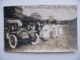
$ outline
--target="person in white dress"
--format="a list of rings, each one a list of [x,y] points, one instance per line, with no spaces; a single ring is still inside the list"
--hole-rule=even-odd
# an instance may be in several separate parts
[[[59,35],[59,25],[56,25],[55,32],[55,37],[57,38]]]
[[[40,33],[40,37],[44,39],[44,40],[48,40],[50,38],[51,30],[51,25],[49,24],[45,24],[42,28],[41,32]]]
[[[54,38],[55,36],[55,28],[56,28],[55,24],[52,24],[51,27],[52,31],[51,32],[51,37]]]
[[[58,37],[61,35],[62,35],[62,26],[58,24],[57,26],[56,24],[55,32],[55,36]]]
[[[63,34],[62,30],[63,32],[62,27],[60,24],[59,29],[59,35],[62,35]]]

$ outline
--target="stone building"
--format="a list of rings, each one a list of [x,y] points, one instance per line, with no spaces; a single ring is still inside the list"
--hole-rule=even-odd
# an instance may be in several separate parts
[[[4,7],[4,18],[12,18],[10,19],[15,18],[22,18],[23,16],[23,10],[21,6],[9,6],[7,7],[8,6]]]
[[[41,21],[42,18],[40,14],[36,12],[35,12],[31,14],[31,17],[38,19],[40,19]]]

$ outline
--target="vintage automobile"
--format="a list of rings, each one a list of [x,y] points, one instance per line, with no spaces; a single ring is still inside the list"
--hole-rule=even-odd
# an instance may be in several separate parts
[[[40,39],[39,40],[39,35],[35,32],[38,32],[34,30],[36,29],[32,27],[34,26],[33,23],[30,25],[33,25],[29,27],[32,29],[28,30],[27,26],[28,28],[27,24],[24,28],[22,21],[20,20],[6,20],[5,23],[5,37],[6,39],[5,40],[7,40],[9,44],[10,47],[13,48],[17,48],[15,47],[19,46],[20,41],[22,43],[32,43],[30,44],[34,45],[38,44]],[[7,41],[5,41],[5,42],[6,42]]]

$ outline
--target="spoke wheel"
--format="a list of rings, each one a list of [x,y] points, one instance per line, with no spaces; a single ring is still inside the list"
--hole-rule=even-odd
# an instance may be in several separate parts
[[[34,38],[33,36],[33,39],[31,43],[33,44],[31,45],[35,45],[38,44],[40,39],[38,34],[36,33]]]
[[[16,36],[14,35],[10,35],[9,44],[11,48],[16,48],[18,44],[18,41]]]

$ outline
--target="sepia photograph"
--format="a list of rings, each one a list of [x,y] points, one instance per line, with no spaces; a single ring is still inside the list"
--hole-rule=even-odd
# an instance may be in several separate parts
[[[5,6],[4,9],[4,50],[7,52],[76,52],[77,50],[77,5],[28,5],[24,6]]]

